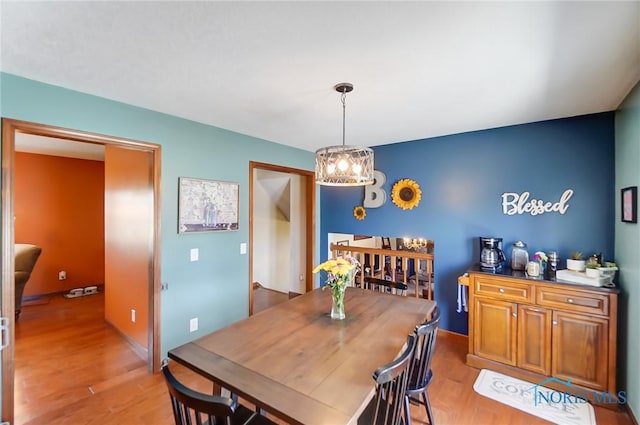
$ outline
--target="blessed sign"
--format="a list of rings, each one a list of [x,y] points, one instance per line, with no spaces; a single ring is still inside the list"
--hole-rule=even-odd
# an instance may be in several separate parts
[[[564,215],[569,206],[568,202],[575,191],[567,188],[557,202],[546,202],[540,199],[530,199],[530,192],[522,192],[521,194],[513,193],[502,193],[502,204],[503,214],[508,215],[524,214],[539,215],[550,212],[557,212]]]

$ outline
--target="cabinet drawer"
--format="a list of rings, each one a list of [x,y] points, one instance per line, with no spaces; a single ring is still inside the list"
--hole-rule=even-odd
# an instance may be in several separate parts
[[[568,290],[561,288],[536,287],[536,296],[537,304],[564,310],[588,313],[602,315],[609,315],[609,299],[608,295],[582,291]]]
[[[474,281],[474,291],[476,295],[482,295],[497,299],[522,302],[532,302],[532,294],[531,285],[496,279],[489,278],[482,276],[475,276]]]

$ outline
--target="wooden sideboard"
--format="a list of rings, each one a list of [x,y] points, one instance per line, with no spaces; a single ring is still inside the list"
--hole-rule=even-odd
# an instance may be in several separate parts
[[[572,386],[598,404],[594,392],[600,395],[606,392],[612,397],[605,405],[615,408],[617,398],[616,377],[616,349],[618,289],[594,287],[529,278],[522,272],[484,272],[476,267],[468,271],[469,297],[469,350],[466,363],[474,367],[490,369],[535,383],[540,383],[551,377],[564,381],[570,380]],[[561,391],[568,391],[567,386],[552,379],[543,385]]]

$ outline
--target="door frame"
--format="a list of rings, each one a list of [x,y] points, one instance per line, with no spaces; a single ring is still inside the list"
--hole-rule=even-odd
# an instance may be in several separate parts
[[[24,121],[2,118],[2,183],[1,208],[0,208],[2,231],[0,242],[1,256],[2,284],[1,293],[2,297],[0,306],[3,316],[7,317],[9,323],[8,336],[8,346],[0,352],[2,381],[2,421],[14,423],[14,385],[15,371],[14,367],[15,325],[14,249],[15,237],[13,220],[15,195],[14,191],[15,137],[16,133],[21,133],[103,145],[111,145],[150,152],[153,158],[150,167],[154,194],[152,243],[149,254],[149,267],[150,273],[148,297],[149,309],[149,318],[147,362],[149,373],[160,371],[160,222],[160,181],[161,147],[156,144]]]
[[[305,277],[305,288],[307,292],[313,289],[312,265],[315,258],[315,201],[316,197],[315,176],[313,171],[300,169],[260,162],[250,161],[249,164],[249,270],[249,315],[253,315],[253,227],[254,219],[253,215],[254,207],[254,170],[259,169],[298,175],[305,178],[306,204],[305,221],[306,219],[306,241],[307,249],[305,255],[306,264]]]

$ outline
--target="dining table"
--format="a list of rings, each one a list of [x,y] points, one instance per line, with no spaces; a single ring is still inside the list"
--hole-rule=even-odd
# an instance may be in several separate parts
[[[357,423],[359,417],[375,394],[375,382],[372,375],[377,368],[390,362],[399,355],[416,325],[428,319],[436,305],[434,301],[371,291],[366,289],[348,287],[345,294],[346,319],[336,320],[330,317],[332,294],[319,288],[291,299],[170,350],[168,357],[289,424],[296,425],[348,425]]]

